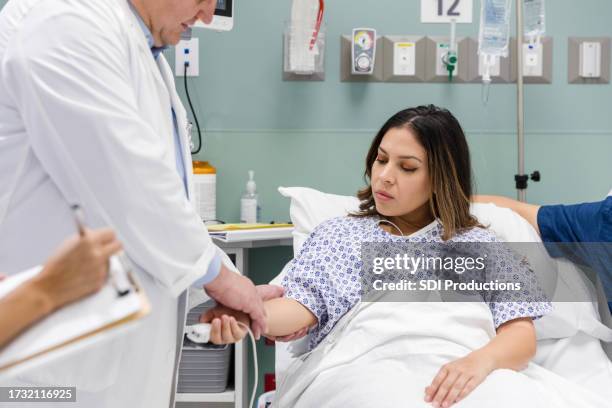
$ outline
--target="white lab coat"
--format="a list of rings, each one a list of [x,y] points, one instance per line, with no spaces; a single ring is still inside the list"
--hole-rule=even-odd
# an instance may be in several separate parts
[[[115,229],[133,263],[152,305],[152,313],[135,329],[119,338],[14,380],[26,384],[60,384],[77,386],[77,403],[68,403],[67,407],[167,407],[170,401],[177,347],[177,334],[184,322],[184,296],[178,296],[204,273],[217,250],[187,198],[175,167],[171,104],[176,113],[188,180],[191,187],[191,158],[186,130],[186,113],[176,93],[171,70],[162,55],[155,63],[141,30],[126,0],[10,0],[0,14],[0,271],[10,274],[44,261],[62,241],[76,231],[69,204],[78,203],[83,207],[87,224],[93,228],[109,226]]]

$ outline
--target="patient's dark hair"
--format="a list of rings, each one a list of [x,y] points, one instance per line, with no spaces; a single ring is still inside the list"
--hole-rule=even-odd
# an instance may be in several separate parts
[[[444,241],[463,230],[481,226],[469,211],[472,192],[472,179],[469,150],[464,132],[458,121],[448,110],[430,105],[402,110],[391,117],[380,129],[373,141],[366,158],[365,181],[369,185],[357,193],[360,202],[360,211],[353,215],[360,216],[381,216],[376,209],[371,184],[371,170],[378,154],[378,149],[384,136],[391,128],[407,128],[412,132],[427,153],[429,174],[432,194],[429,199],[429,204],[432,214],[441,221],[444,228]]]

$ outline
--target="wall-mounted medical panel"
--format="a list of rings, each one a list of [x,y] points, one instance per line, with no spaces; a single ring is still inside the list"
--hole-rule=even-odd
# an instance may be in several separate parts
[[[540,44],[530,44],[526,42],[523,45],[523,72],[525,84],[551,84],[553,80],[553,39],[550,37],[543,37]],[[511,63],[512,71],[511,76],[512,82],[516,82],[518,75],[517,66],[516,39],[512,38],[510,42],[511,52]]]
[[[484,59],[478,55],[478,40],[473,38],[468,38],[469,54],[469,64],[468,81],[472,83],[478,83],[482,82],[482,77],[484,70]],[[498,57],[495,59],[495,63],[490,69],[491,83],[497,84],[510,83],[511,81],[511,66],[510,51],[507,57]]]
[[[446,82],[461,83],[466,83],[468,78],[469,68],[469,43],[467,38],[461,37],[457,38],[457,61],[452,81],[449,81],[449,75],[443,60],[444,55],[447,54],[450,48],[450,38],[442,36],[426,37],[426,82],[433,82],[442,83]]]
[[[424,82],[426,78],[426,38],[422,36],[409,36],[392,35],[383,37],[383,78],[385,82]]]
[[[383,67],[384,63],[383,52],[383,41],[382,37],[378,37],[376,41],[376,51],[374,61],[374,68],[373,73],[368,75],[360,74],[352,74],[351,66],[352,62],[352,39],[350,35],[341,35],[340,68],[340,78],[342,82],[379,82],[383,81]]]
[[[574,84],[606,84],[610,83],[611,47],[611,39],[608,37],[569,37],[568,42],[568,82]]]

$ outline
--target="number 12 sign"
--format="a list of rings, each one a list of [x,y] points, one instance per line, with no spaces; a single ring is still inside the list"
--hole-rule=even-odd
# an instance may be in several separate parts
[[[449,23],[453,19],[455,19],[457,23],[472,23],[473,13],[473,0],[421,0],[421,23]]]

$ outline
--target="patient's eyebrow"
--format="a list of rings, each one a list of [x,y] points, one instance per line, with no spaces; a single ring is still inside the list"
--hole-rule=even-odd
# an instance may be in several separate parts
[[[413,159],[418,161],[422,163],[422,160],[415,156],[411,155],[406,155],[404,156],[399,156],[400,159]],[[380,145],[378,149],[384,154],[388,155],[388,154]]]

